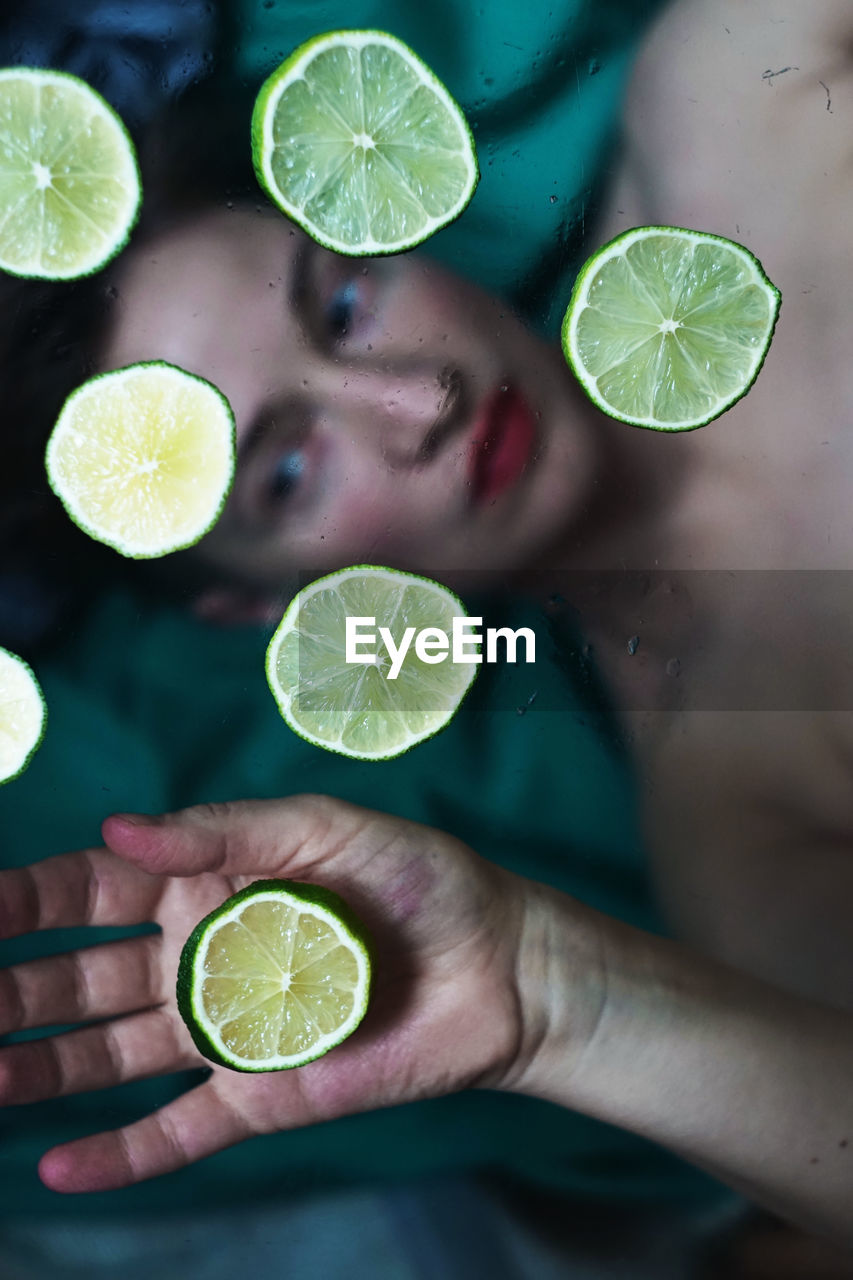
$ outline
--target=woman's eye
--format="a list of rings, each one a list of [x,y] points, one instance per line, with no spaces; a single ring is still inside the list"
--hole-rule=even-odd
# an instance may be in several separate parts
[[[388,268],[383,263],[372,260],[364,264],[318,247],[306,260],[303,309],[306,317],[306,327],[316,346],[330,355],[346,354],[355,359],[372,350],[381,312],[383,290]]]
[[[288,450],[280,455],[275,464],[267,486],[270,497],[276,501],[282,501],[288,497],[300,482],[305,466],[303,455],[299,450]]]
[[[352,326],[356,306],[358,302],[358,285],[353,281],[347,281],[338,286],[332,295],[326,311],[326,320],[331,335],[338,340],[348,335]]]

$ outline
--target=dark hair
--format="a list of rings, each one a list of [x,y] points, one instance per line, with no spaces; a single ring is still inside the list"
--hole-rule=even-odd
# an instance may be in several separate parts
[[[153,568],[166,562],[131,562],[81,533],[72,523],[47,484],[43,460],[47,439],[68,394],[96,371],[97,357],[120,304],[121,255],[97,275],[73,282],[51,283],[0,276],[0,387],[3,405],[0,490],[0,644],[27,653],[47,643],[57,621],[89,603],[93,594],[123,580],[174,599],[188,592],[187,565]],[[142,213],[129,245],[135,249],[167,228],[198,215],[204,208],[264,203],[264,198],[253,176],[249,137],[251,102],[244,92],[230,92],[208,81],[163,111],[137,140],[143,186]],[[211,577],[199,568],[195,589]]]

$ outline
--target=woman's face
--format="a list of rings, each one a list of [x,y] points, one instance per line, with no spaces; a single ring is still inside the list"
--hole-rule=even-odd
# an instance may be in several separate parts
[[[417,255],[375,260],[350,259],[325,251],[279,216],[240,209],[215,211],[127,255],[120,278],[118,319],[105,352],[105,369],[158,357],[211,380],[229,398],[237,421],[238,463],[234,488],[221,519],[193,552],[229,579],[274,592],[299,573],[311,575],[353,563],[383,563],[447,579],[461,571],[510,571],[529,565],[574,519],[592,478],[593,445],[560,353],[531,336],[505,306]]]

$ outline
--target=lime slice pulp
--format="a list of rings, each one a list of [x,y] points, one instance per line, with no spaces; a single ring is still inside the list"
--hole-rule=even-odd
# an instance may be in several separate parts
[[[217,521],[233,480],[235,465],[235,430],[233,414],[225,397],[210,383],[162,361],[128,366],[90,379],[68,397],[48,442],[45,461],[49,482],[74,522],[92,537],[133,558],[152,558],[195,544]]]
[[[300,1066],[325,1054],[354,1032],[366,1012],[371,982],[371,965],[365,932],[344,902],[329,889],[285,880],[259,880],[233,896],[199,923],[183,948],[178,970],[177,993],[178,1008],[200,1052],[213,1061],[241,1071],[271,1071]]]
[[[29,665],[16,655],[0,647],[0,785],[21,775],[29,764],[43,737],[47,713],[46,702],[37,680]]]
[[[406,629],[437,628],[450,636],[454,616],[466,617],[464,605],[452,592],[427,578],[379,566],[354,566],[317,580],[298,593],[291,602],[267,648],[266,677],[284,719],[295,732],[313,744],[363,761],[396,757],[446,726],[455,714],[479,667],[470,662],[423,662],[411,641],[396,678],[388,679],[392,656],[380,640],[380,627],[388,628],[398,652]],[[374,664],[346,662],[346,618],[371,618],[376,623],[362,630],[377,637],[374,649],[378,661]],[[362,645],[355,645],[359,652],[370,652]]]
[[[627,231],[594,253],[578,276],[562,326],[563,353],[592,403],[611,416],[633,425],[669,431],[687,430],[707,424],[741,398],[755,381],[770,345],[782,297],[752,253],[740,245],[712,234],[671,227],[649,227]]]
[[[253,156],[257,178],[275,204],[322,245],[347,255],[388,254],[411,248],[457,217],[468,204],[479,178],[473,138],[460,108],[427,66],[404,43],[381,31],[340,31],[319,35],[301,46],[263,83],[251,119]]]
[[[138,213],[141,195],[138,167],[133,146],[123,122],[98,93],[78,78],[58,71],[18,67],[0,71],[0,269],[19,276],[57,280],[71,279],[97,271],[124,247]]]

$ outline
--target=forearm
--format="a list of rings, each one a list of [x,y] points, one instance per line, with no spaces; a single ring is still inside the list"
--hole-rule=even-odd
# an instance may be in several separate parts
[[[525,1071],[509,1086],[602,1119],[661,1143],[782,1216],[853,1244],[853,1019],[705,959],[683,947],[590,912],[586,915],[587,942],[579,948],[577,906],[553,893],[550,900],[550,939],[536,957],[528,947],[522,966],[522,1003],[527,1010],[533,1050]],[[578,956],[586,956],[599,978],[578,972]],[[594,1027],[583,1026],[590,1007],[595,1013]],[[577,1001],[579,977],[585,996]]]

